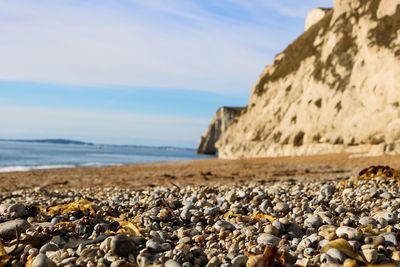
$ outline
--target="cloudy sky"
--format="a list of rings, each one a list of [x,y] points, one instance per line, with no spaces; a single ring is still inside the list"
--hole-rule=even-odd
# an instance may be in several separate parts
[[[195,147],[201,135],[219,105],[245,105],[251,88],[264,67],[271,62],[275,54],[281,51],[302,32],[307,11],[317,6],[330,7],[332,0],[94,0],[0,0],[0,117],[0,138],[69,138],[101,143],[124,144],[167,145],[186,147]]]

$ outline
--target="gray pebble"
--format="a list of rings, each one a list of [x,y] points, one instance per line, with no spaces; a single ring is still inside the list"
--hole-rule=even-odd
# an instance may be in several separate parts
[[[56,263],[51,260],[44,254],[38,254],[32,262],[32,267],[56,267],[57,265]]]
[[[128,236],[124,235],[116,235],[111,239],[110,246],[111,252],[115,255],[123,257],[127,257],[135,252],[135,245],[131,239]]]
[[[27,229],[31,227],[30,223],[29,223],[25,220],[20,219],[16,219],[16,220],[7,221],[7,222],[0,223],[0,238],[2,238],[8,240],[16,238],[16,233],[15,231],[17,227],[19,232],[20,233],[25,232]]]

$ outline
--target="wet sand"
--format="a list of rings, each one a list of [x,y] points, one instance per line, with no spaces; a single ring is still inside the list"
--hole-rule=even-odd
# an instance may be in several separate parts
[[[41,187],[52,189],[61,187],[65,188],[110,187],[117,186],[137,189],[158,186],[172,186],[212,184],[216,185],[238,183],[249,181],[275,181],[295,179],[311,179],[315,180],[322,179],[342,179],[356,174],[362,169],[374,165],[389,165],[394,168],[400,168],[400,156],[361,157],[357,158],[344,154],[338,155],[325,155],[301,157],[287,157],[252,159],[227,160],[213,159],[178,162],[139,164],[135,164],[123,166],[95,167],[63,169],[39,170],[24,172],[0,173],[1,184],[0,188],[1,192],[8,192],[26,188]]]

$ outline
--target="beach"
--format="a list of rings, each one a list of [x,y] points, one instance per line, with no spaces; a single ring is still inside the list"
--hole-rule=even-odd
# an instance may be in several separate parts
[[[0,210],[0,266],[24,264],[28,266],[158,266],[176,267],[203,266],[249,267],[286,266],[369,266],[375,263],[383,263],[387,266],[398,266],[400,259],[397,234],[400,229],[400,189],[397,181],[400,177],[395,169],[381,166],[365,169],[371,165],[390,165],[397,169],[400,157],[352,157],[348,155],[325,155],[325,156],[227,160],[212,159],[183,162],[154,163],[118,166],[39,170],[25,172],[1,173],[2,187]]]
[[[1,185],[1,192],[9,192],[24,188],[45,187],[50,189],[55,188],[73,188],[77,189],[89,187],[120,187],[136,189],[142,189],[147,187],[162,186],[170,187],[176,185],[199,185],[238,184],[251,181],[278,181],[292,179],[321,180],[340,179],[355,175],[362,169],[374,165],[389,165],[395,168],[399,168],[400,156],[356,157],[344,154],[326,155],[299,157],[286,157],[228,160],[214,159],[171,162],[136,164],[120,166],[90,167],[38,170],[23,172],[0,173]]]

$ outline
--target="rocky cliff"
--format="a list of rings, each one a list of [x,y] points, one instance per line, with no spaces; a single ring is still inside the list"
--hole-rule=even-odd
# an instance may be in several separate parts
[[[400,0],[335,0],[333,10],[323,9],[310,15],[304,33],[281,53],[277,55],[273,63],[264,70],[252,91],[248,106],[220,137],[216,145],[220,158],[227,158],[305,155],[347,152],[367,154],[400,153]]]
[[[220,107],[217,111],[208,128],[202,137],[198,149],[198,153],[203,154],[211,154],[213,155],[217,153],[217,150],[215,144],[226,131],[231,124],[235,122],[235,121],[241,114],[244,108],[240,107]]]

